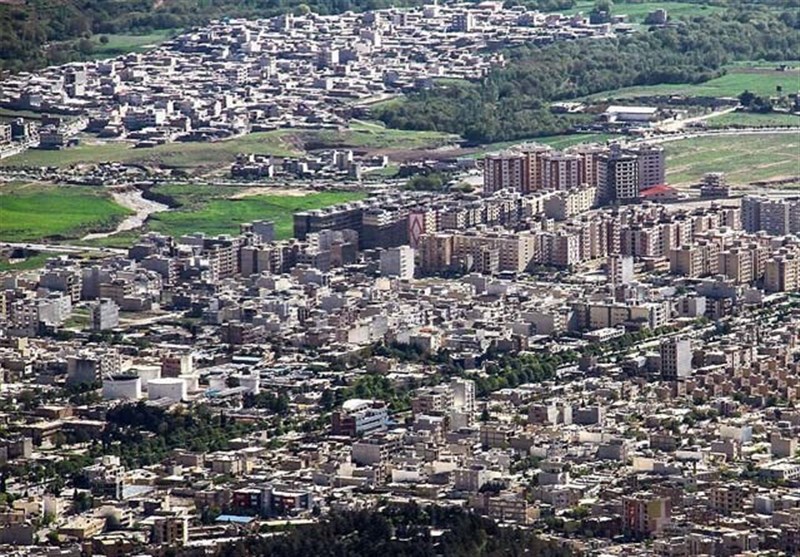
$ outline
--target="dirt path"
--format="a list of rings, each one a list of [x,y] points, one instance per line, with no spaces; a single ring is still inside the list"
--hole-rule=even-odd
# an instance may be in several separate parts
[[[300,188],[273,187],[267,186],[253,186],[238,192],[230,197],[230,199],[240,199],[248,197],[263,195],[276,195],[290,197],[302,197],[310,194],[317,193],[313,190]]]
[[[150,200],[144,199],[140,190],[136,189],[127,189],[123,191],[114,191],[110,192],[116,203],[129,209],[135,213],[121,221],[115,230],[109,232],[95,233],[91,233],[81,238],[84,240],[89,240],[108,237],[121,232],[135,229],[141,227],[147,218],[152,214],[169,210],[169,206]]]

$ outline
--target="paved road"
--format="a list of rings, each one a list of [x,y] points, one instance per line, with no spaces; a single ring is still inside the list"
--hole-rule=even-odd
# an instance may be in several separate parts
[[[722,110],[716,111],[703,115],[682,120],[677,120],[666,122],[657,126],[657,129],[666,132],[675,132],[684,129],[687,125],[700,122],[726,114],[733,112],[739,107],[729,107]]]
[[[0,242],[0,247],[12,248],[29,249],[41,252],[45,252],[71,254],[94,253],[107,254],[126,255],[128,250],[115,248],[104,248],[63,244],[22,243]]]
[[[755,128],[731,129],[709,130],[684,132],[665,135],[657,135],[639,139],[635,142],[659,143],[710,136],[745,135],[786,134],[800,134],[800,127],[784,128],[786,127],[778,127],[776,128]]]

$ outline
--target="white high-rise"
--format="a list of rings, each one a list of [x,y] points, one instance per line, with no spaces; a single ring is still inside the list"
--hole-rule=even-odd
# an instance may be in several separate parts
[[[390,248],[381,252],[380,259],[380,276],[398,278],[402,280],[409,280],[413,279],[415,270],[414,251],[410,246],[398,246],[400,247]]]

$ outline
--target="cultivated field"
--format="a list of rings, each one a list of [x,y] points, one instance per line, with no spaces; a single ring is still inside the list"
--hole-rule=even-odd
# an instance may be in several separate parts
[[[733,185],[741,185],[756,181],[776,180],[800,176],[800,134],[790,134],[749,134],[702,137],[664,143],[667,154],[667,181],[673,185],[686,185],[699,182],[705,172],[724,171]]]
[[[72,186],[56,186],[33,184],[7,184],[0,186],[0,240],[11,242],[34,241],[47,238],[77,238],[91,231],[110,230],[131,211],[117,204],[99,188]]]

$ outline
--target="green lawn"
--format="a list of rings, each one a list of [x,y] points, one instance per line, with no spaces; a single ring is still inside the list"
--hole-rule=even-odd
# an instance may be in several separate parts
[[[727,114],[707,119],[706,122],[709,128],[744,127],[793,127],[800,126],[800,116],[793,114],[776,112],[772,113],[763,114],[743,112],[733,112]]]
[[[800,69],[791,69],[784,71],[778,71],[773,67],[736,65],[727,67],[727,73],[720,77],[698,84],[666,84],[647,86],[631,87],[603,92],[584,98],[584,100],[619,99],[643,96],[676,95],[695,97],[701,96],[716,97],[736,97],[744,91],[748,90],[760,96],[776,96],[778,86],[782,87],[782,94],[786,95],[797,92],[800,88]]]
[[[282,239],[291,237],[293,232],[293,213],[313,209],[364,198],[365,194],[346,192],[320,192],[302,196],[262,195],[233,199],[214,199],[204,204],[197,202],[188,203],[180,210],[155,214],[148,222],[147,228],[177,237],[195,232],[204,232],[211,235],[231,233],[238,233],[240,223],[258,220],[274,220],[277,238]],[[175,190],[181,186],[167,186],[170,190],[162,191],[160,187],[155,190],[179,198]],[[194,186],[182,186],[186,188],[193,188]]]
[[[628,15],[631,23],[643,23],[646,16],[651,12],[660,8],[666,9],[671,19],[684,19],[690,17],[707,15],[724,11],[724,8],[716,6],[707,6],[698,4],[673,1],[665,2],[646,2],[634,4],[614,2],[612,9],[612,15]],[[583,0],[577,2],[574,8],[566,10],[554,10],[563,13],[573,13],[582,12],[587,15],[594,7],[597,2],[590,0]]]
[[[667,154],[667,179],[670,184],[681,185],[697,183],[706,172],[725,171],[731,184],[744,184],[754,181],[800,176],[800,134],[788,134],[733,135],[702,137],[664,143]]]
[[[236,186],[220,186],[205,184],[194,184],[190,185],[172,184],[167,185],[157,185],[152,191],[156,193],[170,197],[180,209],[186,210],[199,208],[211,201],[216,200],[225,200],[235,195],[243,189]]]
[[[167,29],[165,30],[157,30],[147,34],[117,34],[95,35],[92,39],[94,46],[91,57],[97,59],[101,59],[115,57],[127,53],[144,51],[161,43],[175,35],[179,31],[174,29]],[[109,41],[103,45],[100,37],[106,37]]]
[[[406,101],[406,97],[400,93],[389,98],[375,102],[372,102],[367,105],[369,108],[376,109],[381,109],[391,107],[402,104]]]
[[[131,211],[120,206],[98,188],[73,186],[62,187],[30,184],[11,184],[0,187],[0,240],[12,242],[34,241],[46,238],[77,238],[88,232],[111,229]]]

